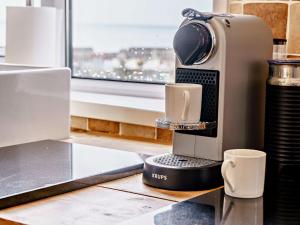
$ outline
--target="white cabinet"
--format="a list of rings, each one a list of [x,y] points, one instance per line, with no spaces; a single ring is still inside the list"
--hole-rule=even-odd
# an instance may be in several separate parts
[[[0,67],[0,146],[6,146],[34,141],[48,139],[63,139],[69,137],[70,123],[70,70],[67,68],[40,68],[2,64]]]

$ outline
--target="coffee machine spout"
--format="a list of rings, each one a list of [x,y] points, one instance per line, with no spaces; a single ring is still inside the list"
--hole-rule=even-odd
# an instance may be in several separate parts
[[[173,130],[179,131],[190,130],[207,130],[212,129],[216,127],[216,121],[210,122],[204,122],[200,121],[197,123],[178,123],[166,120],[165,118],[157,118],[155,122],[157,128]]]

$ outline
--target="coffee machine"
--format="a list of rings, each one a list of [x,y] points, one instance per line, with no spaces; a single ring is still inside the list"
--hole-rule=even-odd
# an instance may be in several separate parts
[[[223,158],[223,150],[240,148],[263,149],[265,83],[267,78],[268,70],[267,60],[272,57],[272,36],[271,31],[263,21],[258,17],[247,15],[216,14],[199,12],[193,9],[185,9],[182,14],[185,18],[175,35],[173,44],[176,55],[176,66],[175,83],[190,83],[201,84],[203,89],[202,98],[201,116],[197,124],[173,123],[162,118],[156,121],[157,127],[174,130],[173,149],[171,154],[167,154],[149,157],[145,162],[143,174],[143,182],[148,185],[164,189],[181,190],[199,190],[217,187],[223,184],[223,180],[221,176],[221,166]]]

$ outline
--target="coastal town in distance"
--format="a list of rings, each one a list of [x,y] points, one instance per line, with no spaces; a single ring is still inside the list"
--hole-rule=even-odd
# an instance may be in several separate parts
[[[173,49],[169,48],[133,48],[123,49],[118,52],[112,53],[98,53],[93,50],[93,48],[77,48],[73,48],[73,77],[81,78],[98,79],[138,82],[155,83],[165,83],[172,80],[174,72],[174,65],[175,57]]]
[[[81,48],[75,47],[73,50],[73,77],[78,78],[95,79],[136,82],[149,83],[166,83],[174,79],[175,61],[175,57],[173,49],[169,48],[130,48],[121,50],[115,53],[97,53],[91,48]],[[0,62],[4,63],[5,51],[5,47],[0,47]]]

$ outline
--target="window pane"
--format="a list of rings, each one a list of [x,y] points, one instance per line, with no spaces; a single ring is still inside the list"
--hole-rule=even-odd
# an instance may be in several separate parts
[[[174,75],[174,64],[175,58],[172,46],[173,37],[183,19],[180,12],[185,8],[193,8],[203,11],[212,11],[212,0],[101,0],[73,0],[73,76],[83,78],[117,80],[139,82],[164,83],[173,79]]]
[[[0,63],[4,62],[5,50],[5,34],[6,26],[5,22],[6,18],[6,7],[9,6],[25,6],[26,2],[26,0],[1,0],[0,3]]]

